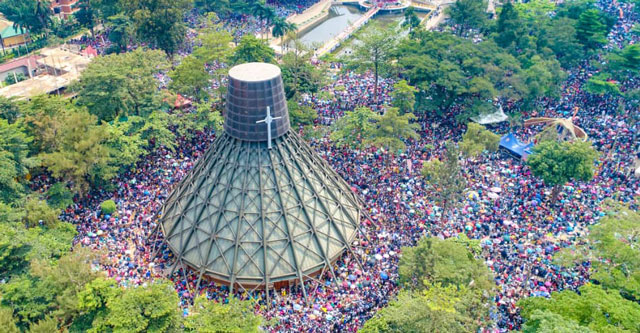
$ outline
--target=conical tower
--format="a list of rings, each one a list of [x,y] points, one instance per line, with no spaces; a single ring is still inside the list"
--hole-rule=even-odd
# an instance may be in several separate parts
[[[275,65],[260,63],[249,63],[234,67],[229,72],[229,86],[226,106],[224,130],[190,172],[175,188],[162,209],[160,224],[167,245],[176,256],[199,275],[198,284],[203,277],[228,285],[233,289],[278,288],[303,281],[331,268],[332,263],[346,251],[357,235],[361,213],[360,202],[343,179],[290,128],[280,69]]]

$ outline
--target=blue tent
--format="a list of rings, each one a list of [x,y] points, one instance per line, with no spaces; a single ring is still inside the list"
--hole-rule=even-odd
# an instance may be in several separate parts
[[[500,143],[500,147],[505,149],[512,153],[520,158],[524,159],[532,153],[533,143],[525,143],[517,139],[513,133],[509,133],[501,137]]]

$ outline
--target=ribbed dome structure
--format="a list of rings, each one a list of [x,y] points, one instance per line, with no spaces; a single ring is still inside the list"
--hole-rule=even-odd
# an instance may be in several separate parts
[[[235,288],[273,288],[288,282],[300,283],[327,268],[347,249],[356,237],[361,213],[359,200],[343,179],[294,132],[289,130],[287,109],[285,103],[279,115],[287,121],[287,132],[273,134],[270,150],[267,140],[244,140],[227,132],[239,126],[251,125],[266,115],[266,111],[255,108],[234,109],[236,114],[246,114],[234,122],[226,118],[225,132],[220,134],[207,152],[174,190],[163,207],[161,215],[161,227],[167,244],[177,258],[200,274]],[[265,90],[254,95],[274,93],[273,89],[265,85]],[[230,96],[239,89],[229,89],[228,101],[238,96]],[[268,124],[261,122],[258,131],[264,131]],[[275,92],[284,95],[281,84]],[[278,68],[276,80],[281,80]]]

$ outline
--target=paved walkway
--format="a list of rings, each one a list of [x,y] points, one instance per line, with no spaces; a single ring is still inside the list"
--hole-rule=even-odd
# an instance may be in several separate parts
[[[321,19],[328,14],[328,11],[332,4],[332,0],[322,0],[307,9],[302,13],[293,15],[287,18],[288,22],[296,24],[298,27],[298,31],[302,31],[309,26],[316,23],[320,19]]]

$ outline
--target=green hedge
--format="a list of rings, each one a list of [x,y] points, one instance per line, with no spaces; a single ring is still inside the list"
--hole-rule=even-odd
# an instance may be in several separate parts
[[[112,200],[105,200],[101,205],[101,209],[103,214],[107,214],[110,215],[114,213],[117,209],[117,207],[116,203]]]

